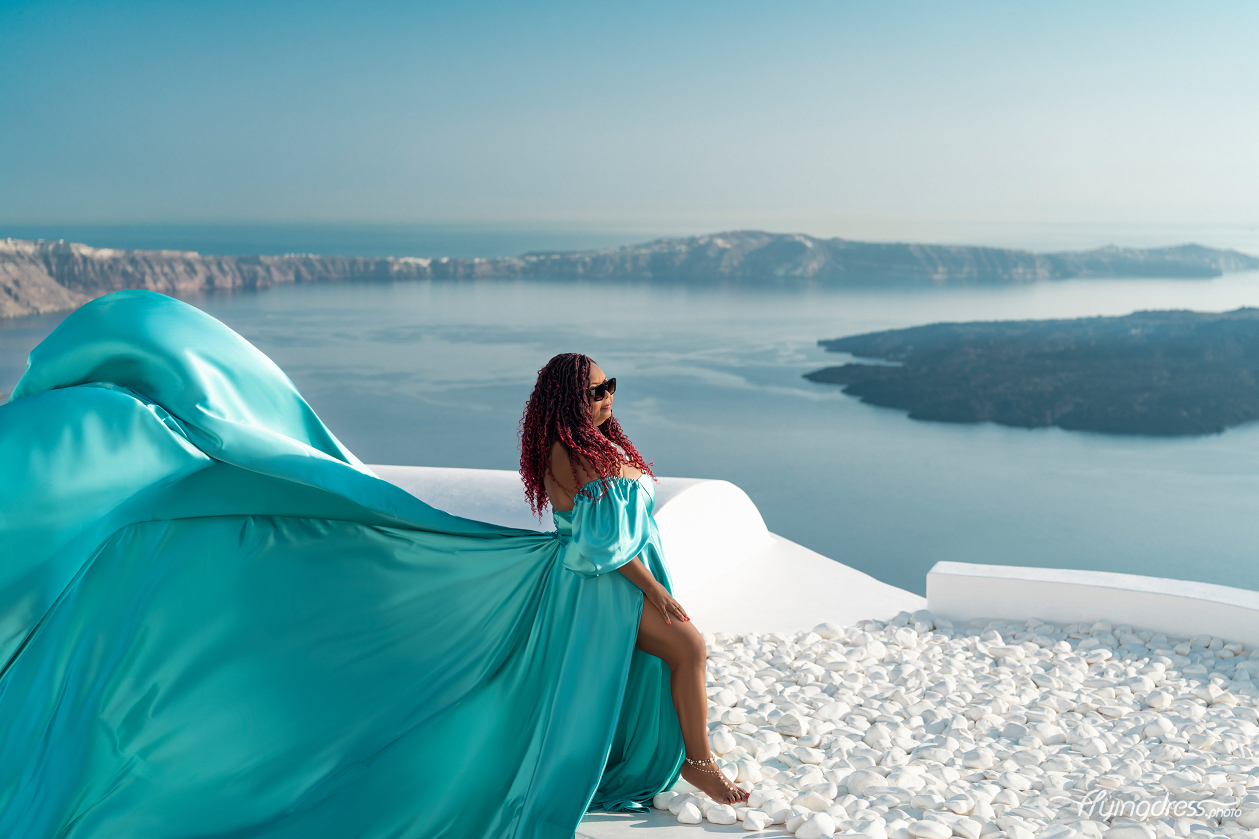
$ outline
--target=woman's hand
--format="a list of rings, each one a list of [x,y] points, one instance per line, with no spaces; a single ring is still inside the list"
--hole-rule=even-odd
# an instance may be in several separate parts
[[[681,605],[676,601],[662,584],[657,583],[650,591],[644,593],[647,598],[661,613],[666,619],[666,623],[672,623],[672,617],[676,617],[681,621],[689,621],[689,617]]]
[[[680,621],[689,621],[689,617],[681,606],[661,583],[655,579],[651,572],[642,561],[641,557],[637,557],[617,569],[643,591],[644,598],[659,610],[669,625],[676,616]]]

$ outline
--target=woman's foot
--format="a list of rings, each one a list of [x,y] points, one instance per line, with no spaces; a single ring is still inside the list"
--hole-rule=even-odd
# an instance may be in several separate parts
[[[718,803],[734,805],[742,803],[748,799],[749,793],[735,786],[718,767],[714,758],[700,760],[686,759],[680,773],[682,778]]]

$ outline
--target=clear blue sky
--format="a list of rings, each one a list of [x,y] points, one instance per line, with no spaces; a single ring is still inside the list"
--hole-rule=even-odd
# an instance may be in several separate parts
[[[657,231],[756,227],[831,235],[920,235],[934,224],[1101,223],[1116,225],[1256,225],[1259,217],[1259,3],[1019,2],[556,3],[276,2],[0,2],[0,222],[428,222],[611,227]]]

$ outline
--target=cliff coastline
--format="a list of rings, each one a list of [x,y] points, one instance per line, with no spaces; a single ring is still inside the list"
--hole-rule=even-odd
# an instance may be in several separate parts
[[[1081,277],[1155,277],[1210,278],[1228,271],[1259,270],[1259,258],[1238,252],[1191,245],[1157,249],[1103,248],[1089,251],[1046,253],[983,247],[861,242],[755,231],[737,231],[704,236],[662,239],[640,245],[578,252],[533,252],[510,258],[462,259],[407,257],[371,258],[293,254],[269,256],[216,256],[187,251],[115,250],[62,241],[0,239],[0,318],[68,310],[98,296],[125,288],[146,288],[176,296],[215,290],[253,290],[286,283],[531,278],[610,280],[646,278],[670,283],[783,285],[801,282],[873,287],[999,285]]]

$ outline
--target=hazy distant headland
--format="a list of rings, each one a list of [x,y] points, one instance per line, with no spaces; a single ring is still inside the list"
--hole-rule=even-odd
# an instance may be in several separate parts
[[[603,280],[645,278],[680,283],[734,282],[760,286],[810,282],[827,285],[880,287],[998,285],[1080,277],[1141,277],[1210,278],[1228,271],[1259,270],[1259,258],[1238,252],[1191,245],[1157,249],[1103,248],[1089,251],[1046,253],[983,247],[861,242],[755,231],[737,231],[703,236],[661,239],[640,245],[589,251],[527,253],[519,257],[485,259],[328,257],[305,254],[276,256],[210,256],[187,251],[102,249],[61,241],[0,240],[0,318],[71,309],[99,295],[126,288],[145,288],[172,294],[193,294],[207,290],[256,289],[284,283],[364,281],[451,280],[487,278],[581,278]]]
[[[910,418],[963,423],[993,422],[1016,427],[1058,426],[1067,429],[1143,435],[1189,435],[1221,432],[1227,427],[1259,419],[1259,308],[1243,308],[1222,314],[1185,311],[1144,311],[1121,317],[1093,317],[1077,319],[943,323],[818,341],[829,351],[894,362],[890,364],[849,363],[804,374],[809,380],[844,385],[843,391],[871,404],[908,410]]]

